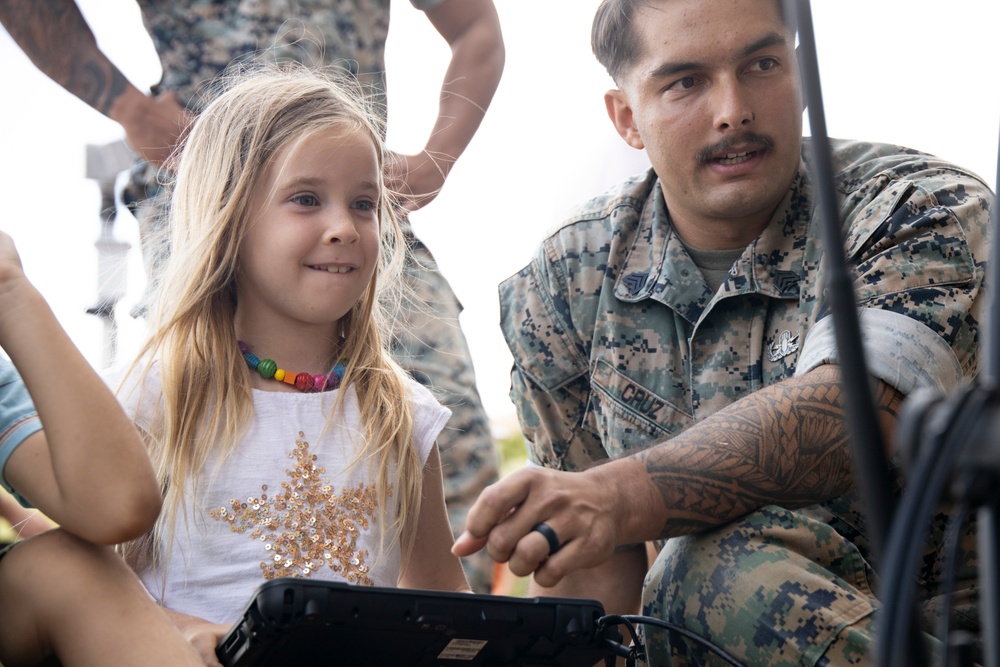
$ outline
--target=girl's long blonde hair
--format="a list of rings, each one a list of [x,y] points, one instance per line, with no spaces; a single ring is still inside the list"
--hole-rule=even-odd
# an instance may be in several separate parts
[[[177,521],[186,503],[197,496],[210,454],[229,455],[250,422],[253,410],[250,375],[237,345],[234,323],[239,248],[256,214],[250,203],[271,160],[287,145],[316,130],[345,127],[367,134],[377,149],[380,175],[378,213],[382,248],[375,273],[366,291],[340,322],[344,337],[341,354],[349,360],[342,387],[352,386],[358,396],[364,442],[354,461],[367,460],[377,472],[375,491],[382,518],[381,538],[400,539],[404,556],[412,549],[421,494],[422,467],[412,442],[413,420],[406,394],[405,374],[389,356],[382,332],[392,331],[389,316],[398,311],[404,244],[383,179],[384,151],[382,122],[356,81],[349,77],[290,64],[245,68],[220,79],[218,96],[200,114],[180,150],[169,214],[171,255],[157,288],[158,297],[150,319],[151,333],[133,365],[143,379],[156,360],[162,380],[163,397],[148,433],[153,463],[165,494],[164,510],[153,531],[150,543],[125,545],[125,554],[134,562],[159,555],[161,543],[173,540]],[[345,391],[339,391],[327,423],[338,413]],[[394,522],[385,524],[391,501],[397,511]]]

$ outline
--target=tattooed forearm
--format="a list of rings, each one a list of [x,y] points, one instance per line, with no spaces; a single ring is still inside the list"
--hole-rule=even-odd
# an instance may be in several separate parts
[[[128,85],[127,78],[100,52],[93,34],[75,3],[67,0],[7,0],[0,4],[0,21],[20,47],[38,68],[67,90],[107,116],[113,103]]]
[[[770,503],[796,508],[839,496],[853,486],[852,455],[836,367],[824,367],[807,375],[765,388],[735,403],[668,442],[637,455],[661,495],[671,517],[663,529],[664,537],[693,532],[723,523]],[[877,397],[884,427],[891,429],[901,398],[897,391],[880,382]]]

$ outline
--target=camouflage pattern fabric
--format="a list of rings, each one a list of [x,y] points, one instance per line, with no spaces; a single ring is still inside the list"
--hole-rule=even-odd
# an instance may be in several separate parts
[[[163,78],[153,92],[174,91],[183,104],[196,111],[211,99],[211,82],[230,65],[251,58],[263,58],[279,62],[295,61],[317,66],[334,65],[344,67],[372,88],[373,93],[385,93],[384,49],[388,32],[390,0],[137,0],[145,27],[152,38],[163,69]],[[428,10],[439,4],[442,0],[410,0],[417,9]]]
[[[138,0],[145,25],[153,38],[165,75],[154,92],[176,91],[181,102],[197,113],[211,98],[211,81],[232,62],[253,58],[300,61],[314,65],[343,65],[372,88],[372,93],[385,95],[384,48],[389,22],[389,0]],[[455,537],[464,529],[466,514],[482,489],[499,478],[498,453],[476,388],[472,359],[458,321],[461,306],[427,249],[413,237],[407,221],[403,225],[411,246],[406,275],[414,296],[411,312],[400,315],[405,325],[394,333],[394,357],[414,378],[432,390],[454,413],[439,440],[445,479],[445,499]],[[162,229],[168,189],[161,182],[170,178],[142,161],[134,166],[122,197],[139,222],[141,246],[148,279],[152,283],[170,252]],[[475,592],[491,592],[492,562],[484,552],[462,562]],[[429,10],[442,0],[410,0],[417,9]]]
[[[765,231],[743,251],[718,291],[711,291],[671,226],[661,189],[653,172],[633,178],[592,201],[545,240],[529,265],[501,285],[501,325],[515,361],[511,392],[534,463],[560,469],[578,470],[635,452],[671,437],[753,391],[838,359],[820,270],[823,251],[806,161],[809,151],[807,138],[798,175]],[[832,146],[840,211],[870,372],[906,394],[921,386],[949,392],[977,371],[981,289],[988,249],[987,236],[992,192],[977,176],[931,156],[895,146],[839,141]],[[763,526],[759,515],[720,529],[727,536],[781,529],[812,537],[820,524],[830,528],[806,549],[758,549],[756,536],[747,548],[769,564],[764,572],[753,558],[737,558],[712,542],[714,533],[669,542],[645,589],[650,612],[659,613],[656,590],[681,580],[676,570],[723,574],[738,586],[760,586],[772,593],[792,587],[801,592],[766,624],[777,637],[815,596],[842,596],[843,579],[864,594],[856,580],[834,569],[818,578],[812,564],[870,554],[858,498],[852,493]],[[738,648],[755,629],[750,619],[768,613],[772,599],[747,597],[734,606],[706,591],[700,598],[675,600],[688,626],[701,631],[710,625],[726,643],[740,627]],[[940,577],[944,515],[938,516],[921,565],[920,583],[931,595]],[[751,664],[782,664],[780,643],[765,641]],[[963,538],[962,567],[975,563],[974,532]],[[728,617],[703,623],[696,617],[708,608]],[[834,637],[847,621],[829,625],[826,641]]]
[[[725,649],[741,663],[763,667],[779,667],[817,664],[835,638],[844,635],[843,652],[832,664],[855,664],[864,657],[873,635],[871,617],[876,608],[874,575],[865,559],[830,526],[797,513],[770,505],[737,522],[707,533],[669,540],[649,572],[643,599],[643,613],[677,623]],[[643,628],[649,665],[687,665],[724,664],[695,642],[668,642],[666,630]]]
[[[873,612],[879,607],[875,593],[879,581],[866,555],[844,536],[842,527],[813,516],[809,510],[793,511],[769,505],[729,525],[705,533],[668,540],[647,575],[642,600],[642,614],[675,623],[721,647],[742,664],[765,667],[868,665],[878,628]],[[647,650],[647,666],[726,665],[718,656],[695,642],[684,640],[652,625],[638,628]],[[952,607],[953,627],[973,631],[979,627],[975,606],[975,553],[963,549],[957,569],[958,580]],[[933,632],[942,610],[935,605],[941,600],[936,586],[924,586],[923,628]],[[967,526],[963,543],[974,546],[974,531]],[[932,650],[940,650],[940,644],[933,636],[924,637]],[[933,518],[937,527],[945,524],[941,516]]]

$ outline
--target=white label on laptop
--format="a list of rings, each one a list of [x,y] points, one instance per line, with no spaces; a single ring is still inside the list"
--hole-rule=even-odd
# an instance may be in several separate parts
[[[439,655],[438,659],[463,660],[474,660],[482,649],[488,642],[484,640],[456,639],[452,639]]]

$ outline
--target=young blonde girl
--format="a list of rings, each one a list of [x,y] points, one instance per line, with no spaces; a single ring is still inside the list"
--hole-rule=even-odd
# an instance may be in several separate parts
[[[125,548],[148,590],[169,610],[211,663],[215,641],[237,617],[256,586],[277,575],[339,579],[352,583],[468,591],[459,561],[452,555],[435,440],[449,413],[389,358],[383,338],[403,250],[383,179],[382,129],[355,83],[291,65],[237,74],[198,118],[180,151],[170,213],[172,255],[159,288],[151,336],[118,392],[147,438],[156,472],[165,492],[164,511],[149,538]]]

